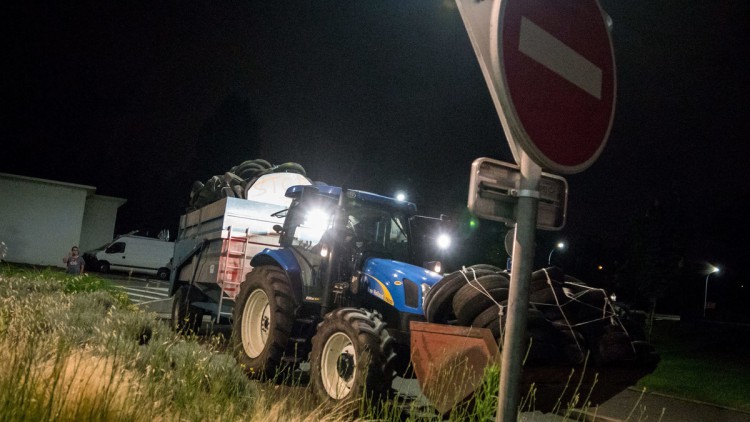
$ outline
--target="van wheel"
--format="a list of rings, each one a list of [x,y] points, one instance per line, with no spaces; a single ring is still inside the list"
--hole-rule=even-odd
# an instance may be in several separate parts
[[[237,361],[251,377],[264,378],[274,378],[282,373],[282,359],[293,327],[295,307],[291,285],[284,271],[274,266],[255,267],[246,277],[240,288],[240,292],[235,300],[236,304],[233,311],[232,344]]]
[[[99,263],[99,271],[102,273],[108,273],[110,270],[110,265],[107,261],[103,261]]]
[[[171,326],[174,331],[181,334],[186,334],[197,333],[201,325],[203,317],[203,311],[191,305],[200,298],[200,293],[197,288],[187,285],[183,285],[174,293],[171,317]]]

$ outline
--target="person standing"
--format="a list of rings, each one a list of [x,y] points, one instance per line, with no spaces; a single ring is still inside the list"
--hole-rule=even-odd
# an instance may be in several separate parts
[[[83,274],[85,265],[85,262],[83,258],[79,253],[79,249],[77,246],[73,246],[70,252],[67,257],[63,258],[63,262],[67,264],[67,268],[66,273],[69,274],[75,274],[73,275]]]

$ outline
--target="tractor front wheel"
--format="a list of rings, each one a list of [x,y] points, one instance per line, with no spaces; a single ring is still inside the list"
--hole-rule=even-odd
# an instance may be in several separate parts
[[[364,397],[378,399],[389,391],[394,375],[393,364],[395,355],[392,349],[393,340],[385,329],[385,325],[380,314],[362,309],[342,308],[329,313],[319,325],[316,334],[312,340],[311,366],[310,373],[313,388],[317,395],[325,401],[343,405],[356,407],[358,400]]]

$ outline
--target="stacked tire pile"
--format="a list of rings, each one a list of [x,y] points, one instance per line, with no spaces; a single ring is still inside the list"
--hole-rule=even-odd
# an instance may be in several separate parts
[[[589,361],[601,366],[622,363],[652,364],[658,359],[651,345],[641,339],[643,331],[638,321],[621,311],[610,302],[604,290],[590,287],[575,278],[567,276],[558,267],[539,269],[532,274],[527,322],[527,343],[528,355],[525,365],[582,364],[588,356]],[[500,345],[506,317],[510,282],[508,273],[496,267],[480,264],[447,275],[432,287],[424,299],[424,311],[428,322],[485,328],[489,329]]]
[[[215,175],[205,182],[195,181],[192,186],[189,203],[188,212],[195,210],[226,197],[245,198],[246,189],[250,186],[260,177],[269,173],[291,172],[306,176],[306,172],[300,164],[291,162],[278,165],[274,165],[263,159],[246,160],[238,165],[233,167],[222,175]]]

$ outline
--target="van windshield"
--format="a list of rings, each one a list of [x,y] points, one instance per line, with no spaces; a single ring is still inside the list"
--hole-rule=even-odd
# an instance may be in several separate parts
[[[117,242],[112,244],[104,251],[109,254],[116,253],[121,253],[125,251],[126,246],[125,242]]]

